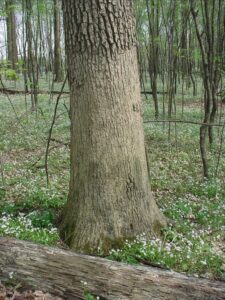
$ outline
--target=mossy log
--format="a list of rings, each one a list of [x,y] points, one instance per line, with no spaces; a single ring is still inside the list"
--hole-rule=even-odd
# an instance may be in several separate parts
[[[13,275],[16,284],[23,283],[32,288],[50,292],[66,299],[84,299],[84,286],[82,282],[87,282],[85,289],[92,294],[100,297],[100,299],[109,299],[118,300],[133,299],[137,300],[144,299],[177,299],[181,300],[190,299],[202,300],[211,299],[225,299],[225,283],[190,277],[173,272],[151,267],[141,266],[134,266],[111,261],[101,258],[78,254],[60,249],[48,247],[14,239],[0,238],[0,280],[5,280]]]

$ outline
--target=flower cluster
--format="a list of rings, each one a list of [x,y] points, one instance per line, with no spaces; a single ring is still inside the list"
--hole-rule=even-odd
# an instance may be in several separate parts
[[[13,215],[14,214],[9,214],[3,213],[1,217],[0,218],[0,235],[5,236],[15,237],[19,239],[25,239],[46,244],[52,244],[56,242],[59,238],[57,231],[57,229],[53,227],[45,228],[35,227],[32,223],[31,219],[29,219],[29,217],[24,215],[23,213],[19,213],[18,217]]]
[[[213,248],[210,243],[206,242],[203,230],[200,234],[193,230],[188,237],[169,228],[164,233],[164,239],[162,240],[157,238],[147,239],[144,233],[138,236],[132,242],[126,241],[122,249],[111,249],[109,258],[124,262],[135,263],[144,261],[148,261],[163,267],[183,272],[197,276],[213,277],[222,264],[222,257]],[[208,272],[209,267],[212,273]]]

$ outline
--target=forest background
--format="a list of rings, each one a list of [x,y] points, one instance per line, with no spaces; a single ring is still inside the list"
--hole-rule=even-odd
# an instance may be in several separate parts
[[[156,237],[147,241],[144,233],[133,242],[127,241],[123,247],[111,250],[108,258],[133,263],[148,261],[180,272],[224,280],[225,276],[224,232],[225,192],[224,176],[225,172],[224,139],[225,116],[224,112],[225,92],[224,84],[225,36],[225,4],[223,0],[201,1],[157,0],[135,1],[136,24],[138,41],[137,46],[140,81],[142,94],[146,149],[148,158],[151,187],[158,204],[170,221],[163,234],[163,241]],[[1,76],[0,87],[0,119],[0,171],[1,175],[0,188],[0,235],[25,239],[49,245],[62,245],[57,229],[57,219],[67,198],[69,179],[70,110],[69,105],[69,90],[66,78],[66,64],[62,13],[59,1],[35,1],[27,0],[19,1],[7,0],[0,3],[1,20],[0,25],[0,72]]]

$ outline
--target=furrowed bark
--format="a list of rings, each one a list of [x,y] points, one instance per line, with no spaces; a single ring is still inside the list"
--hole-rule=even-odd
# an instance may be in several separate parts
[[[116,1],[104,0],[79,1],[65,0],[63,4],[66,46],[71,92],[71,176],[69,200],[63,213],[61,225],[61,235],[65,242],[73,249],[80,252],[93,254],[100,247],[106,254],[111,247],[121,245],[125,239],[133,239],[139,234],[144,232],[148,235],[159,233],[162,226],[166,223],[152,196],[148,176],[141,111],[141,101],[136,48],[135,25],[132,6],[132,2],[128,0]]]

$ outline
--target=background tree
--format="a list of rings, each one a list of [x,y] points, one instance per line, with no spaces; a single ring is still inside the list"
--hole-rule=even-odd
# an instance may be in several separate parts
[[[6,17],[7,29],[7,48],[8,60],[10,64],[11,68],[15,70],[17,66],[18,58],[17,42],[16,25],[15,8],[15,4],[14,0],[5,0]]]
[[[216,7],[216,0],[209,1],[205,0],[201,2],[201,6],[197,7],[194,1],[190,0],[191,12],[200,49],[201,53],[202,63],[201,73],[203,81],[204,91],[204,124],[214,123],[218,107],[217,92],[218,94],[219,83],[221,79],[221,61],[224,51],[224,36],[222,40],[220,36],[224,31],[224,27],[221,23],[224,17],[224,9],[225,7],[220,0]],[[208,131],[210,145],[213,143],[213,126],[202,125],[200,129],[200,145],[204,176],[208,179],[209,175],[206,153],[206,141],[207,133]],[[200,31],[198,24],[199,17],[202,17],[202,28]],[[200,11],[196,10],[200,7]]]
[[[26,66],[29,82],[29,86],[31,90],[31,107],[32,111],[37,109],[38,99],[37,91],[38,85],[38,78],[37,57],[37,43],[35,43],[36,40],[34,34],[32,23],[33,5],[32,0],[22,0],[26,2],[24,3],[25,13],[25,17],[26,39],[26,47],[25,49],[27,50],[26,57],[27,58],[26,62]]]
[[[61,24],[60,5],[60,1],[58,0],[54,0],[54,68],[55,82],[59,82],[63,81],[64,77],[63,70],[62,62],[61,45]]]
[[[68,245],[75,250],[88,253],[95,251],[100,247],[106,252],[113,246],[117,246],[126,239],[133,239],[139,234],[144,232],[149,236],[160,231],[162,225],[165,225],[165,220],[157,207],[150,190],[143,133],[141,110],[140,92],[136,51],[135,26],[132,6],[132,2],[128,0],[117,2],[106,1],[99,6],[99,2],[95,0],[88,2],[67,0],[63,2],[65,33],[71,92],[71,114],[72,118],[71,141],[71,175],[69,199],[64,210],[61,227],[61,234]]]
[[[155,113],[156,118],[158,118],[159,114],[159,107],[157,93],[157,79],[159,71],[159,16],[160,2],[158,1],[150,0],[152,1],[146,0],[146,7],[148,20],[149,36],[149,45],[146,45],[148,52],[148,65],[149,75],[151,82],[151,86],[153,101],[154,101]]]

